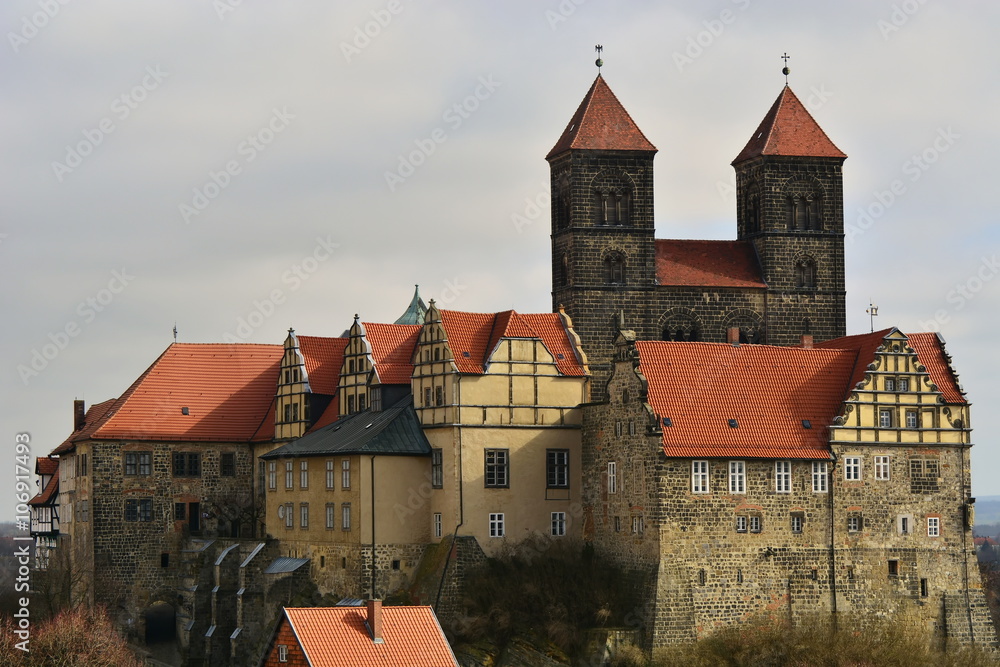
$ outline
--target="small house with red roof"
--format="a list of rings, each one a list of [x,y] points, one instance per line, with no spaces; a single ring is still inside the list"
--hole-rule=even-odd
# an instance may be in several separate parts
[[[647,592],[646,640],[649,648],[700,637],[760,613],[794,620],[818,613],[897,614],[918,619],[946,639],[992,643],[996,640],[984,598],[972,540],[969,408],[939,334],[909,334],[891,329],[814,344],[808,336],[794,348],[741,343],[734,328],[730,343],[642,341],[630,330],[618,331],[614,366],[605,401],[584,406],[584,539],[633,574]]]
[[[39,478],[38,482],[40,490],[29,502],[30,520],[30,533],[35,539],[35,570],[46,570],[57,546],[60,531],[58,499],[59,489],[59,460],[53,457],[40,457],[36,459],[35,473]]]

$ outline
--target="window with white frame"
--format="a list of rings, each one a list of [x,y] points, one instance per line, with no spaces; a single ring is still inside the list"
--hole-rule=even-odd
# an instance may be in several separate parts
[[[862,528],[863,522],[861,514],[854,514],[848,515],[847,520],[847,528],[848,532],[860,532]]]
[[[895,378],[885,378],[884,382],[885,390],[890,392],[896,390],[896,383]]]
[[[290,460],[285,462],[285,489],[293,489],[293,462]]]
[[[620,438],[623,434],[623,425],[622,421],[618,420],[620,421],[616,421],[615,428],[615,435]]]
[[[748,520],[747,516],[740,515],[736,517],[736,532],[747,532]]]
[[[861,478],[861,458],[858,456],[849,456],[844,458],[844,479],[847,481],[859,481]]]
[[[308,489],[308,460],[302,460],[300,463],[300,489]]]
[[[442,513],[433,513],[433,532],[435,538],[442,538]]]
[[[890,409],[884,408],[879,410],[879,428],[889,428],[893,427],[893,411]]]
[[[566,533],[566,516],[565,512],[551,512],[551,536],[564,536]]]
[[[343,459],[341,466],[341,473],[342,477],[341,482],[341,489],[346,490],[351,488],[351,468],[350,459]]]
[[[762,528],[762,517],[758,515],[752,515],[748,517],[748,524],[749,532],[757,533],[761,532]]]
[[[930,537],[940,537],[940,517],[927,517],[927,535]]]
[[[484,477],[485,487],[494,488],[505,488],[509,487],[509,450],[505,449],[485,449],[485,472]]]
[[[691,484],[691,489],[693,493],[709,493],[709,462],[706,460],[696,460],[692,461]]]
[[[505,536],[504,513],[489,513],[489,536],[492,538],[501,538]]]
[[[568,471],[569,465],[569,449],[548,449],[546,452],[546,482],[547,488],[569,488],[569,483]]]
[[[904,378],[897,379],[897,390],[900,392],[909,392],[909,378]]]
[[[804,522],[804,518],[803,514],[799,513],[793,513],[790,518],[790,525],[792,533],[802,533],[803,529]]]
[[[729,461],[729,492],[740,494],[745,493],[746,487],[745,461]]]
[[[275,490],[277,486],[276,478],[277,462],[275,461],[268,461],[268,489]]]
[[[827,462],[812,462],[812,491],[818,493],[823,493],[827,492]]]
[[[438,489],[443,488],[443,452],[441,448],[432,448],[431,467],[431,482],[432,488]]]
[[[294,503],[286,503],[284,507],[284,511],[285,527],[288,529],[292,529],[294,526]]]
[[[325,463],[326,471],[325,480],[327,489],[331,490],[335,489],[335,461],[331,460],[327,460]]]
[[[607,487],[609,495],[617,493],[617,468],[615,460],[608,463],[607,472]]]
[[[341,529],[344,531],[351,531],[351,503],[343,503],[341,507]]]
[[[874,457],[875,475],[875,480],[881,481],[890,480],[890,475],[889,456],[885,455]]]
[[[919,414],[917,410],[906,410],[905,415],[905,423],[907,428],[919,428]]]
[[[791,493],[791,461],[775,461],[775,491],[779,493]]]
[[[632,516],[632,534],[642,534],[644,531],[644,517],[640,516]]]
[[[287,662],[288,654],[288,646],[283,644],[278,645],[278,662]]]
[[[300,503],[300,527],[304,529],[309,527],[309,507],[308,503]]]
[[[336,517],[335,513],[336,507],[334,503],[327,503],[325,507],[326,529],[336,529]]]

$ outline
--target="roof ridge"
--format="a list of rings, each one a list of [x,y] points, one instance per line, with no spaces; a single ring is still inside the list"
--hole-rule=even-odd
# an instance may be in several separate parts
[[[746,160],[763,155],[846,158],[847,156],[836,146],[790,87],[786,84],[742,150],[731,164],[735,165]]]

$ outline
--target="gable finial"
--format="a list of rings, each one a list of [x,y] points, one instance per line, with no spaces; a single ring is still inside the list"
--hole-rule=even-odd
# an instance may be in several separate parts
[[[788,84],[788,76],[790,73],[790,69],[787,64],[790,57],[786,51],[781,57],[784,62],[784,67],[782,68],[782,72],[785,77],[785,81],[786,87]]]
[[[601,55],[604,47],[600,44],[596,44],[595,49],[596,53],[597,51],[598,57],[595,62],[595,64],[598,68],[600,74],[601,67],[604,65]]]

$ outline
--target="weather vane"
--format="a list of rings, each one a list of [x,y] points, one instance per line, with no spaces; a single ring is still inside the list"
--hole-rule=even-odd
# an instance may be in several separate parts
[[[870,302],[869,307],[866,311],[870,317],[870,322],[871,332],[874,332],[874,317],[878,315],[878,307],[873,304],[870,297]]]
[[[786,51],[781,57],[784,62],[784,67],[782,68],[782,72],[785,76],[785,80],[786,86],[788,83],[788,76],[790,73],[790,69],[788,66],[787,62],[790,58]]]
[[[596,59],[595,63],[598,68],[600,73],[600,69],[603,65],[603,61],[600,57],[604,47],[599,44],[595,46],[595,50],[598,54],[598,58]]]

